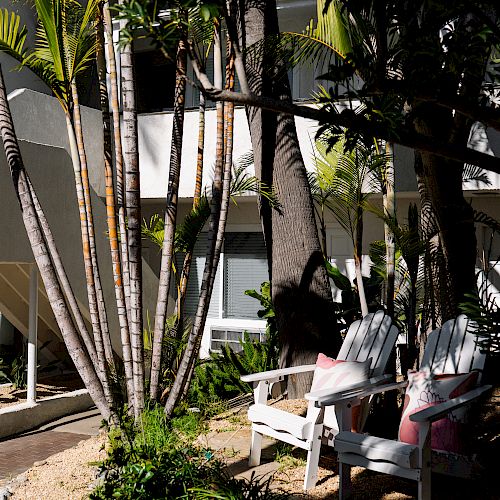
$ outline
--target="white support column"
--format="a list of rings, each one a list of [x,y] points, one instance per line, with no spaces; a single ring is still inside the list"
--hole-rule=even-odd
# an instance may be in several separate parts
[[[36,264],[32,264],[30,271],[29,298],[29,320],[28,343],[28,359],[27,382],[27,401],[32,403],[36,402],[37,365],[37,335],[38,313],[38,270]]]

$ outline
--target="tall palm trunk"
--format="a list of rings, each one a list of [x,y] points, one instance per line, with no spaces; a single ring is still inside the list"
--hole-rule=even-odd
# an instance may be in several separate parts
[[[131,44],[123,48],[120,54],[121,63],[123,117],[123,154],[125,162],[126,200],[126,212],[128,223],[128,238],[130,289],[130,320],[129,324],[132,352],[134,387],[135,400],[134,405],[134,413],[137,421],[144,407],[144,351],[142,327],[143,323],[142,304],[142,267],[141,244],[141,213],[137,121],[133,56]]]
[[[98,361],[98,372],[108,404],[112,407],[112,396],[109,384],[108,373],[106,367],[106,358],[104,348],[95,288],[94,275],[90,250],[87,220],[87,215],[83,190],[79,155],[74,127],[70,114],[66,111],[66,122],[71,154],[71,158],[74,170],[75,182],[80,218],[82,245],[84,264],[87,286],[87,292],[92,326]]]
[[[363,317],[368,314],[368,307],[362,273],[362,256],[363,234],[363,208],[358,205],[356,217],[357,220],[355,233],[354,250],[355,272],[358,292],[359,296],[361,311]]]
[[[80,161],[81,177],[85,205],[89,247],[94,278],[96,297],[106,362],[108,366],[112,366],[114,361],[105,304],[100,276],[95,239],[95,233],[93,221],[93,215],[86,153],[84,143],[83,130],[77,89],[75,81],[71,85],[73,104],[74,127]]]
[[[40,225],[42,231],[59,281],[67,299],[79,331],[91,360],[94,366],[98,367],[98,358],[94,342],[88,330],[65,270],[52,233],[51,229],[40,204],[38,198],[27,173],[26,174],[26,179],[30,189],[30,192]]]
[[[176,62],[176,79],[172,136],[167,201],[164,219],[165,223],[157,301],[154,330],[151,371],[150,396],[152,400],[157,400],[163,340],[165,328],[172,263],[178,204],[178,191],[180,178],[183,135],[184,112],[186,81],[187,52],[184,40],[181,38],[178,43]]]
[[[15,191],[20,204],[23,220],[29,241],[53,311],[69,353],[91,397],[105,419],[109,419],[111,415],[101,383],[75,327],[66,303],[56,275],[35,209],[21,155],[7,99],[3,77],[0,69],[0,132]]]
[[[231,172],[230,164],[228,177],[222,179],[227,169],[226,161],[228,154],[232,155],[232,138],[226,149],[226,159],[224,153],[224,103],[218,101],[216,105],[217,122],[216,160],[212,190],[211,215],[207,240],[207,250],[205,266],[203,274],[199,299],[194,323],[173,385],[169,393],[165,408],[165,413],[169,418],[186,390],[200,347],[209,306],[222,245],[227,214],[227,205],[225,210],[221,207],[228,204]],[[221,45],[219,32],[217,31],[214,38],[214,83],[218,88],[222,88]],[[224,196],[223,190],[227,191]]]
[[[387,279],[386,306],[388,315],[394,317],[394,302],[395,280],[395,246],[394,235],[388,224],[384,224],[384,231],[386,247],[386,261]],[[386,152],[388,159],[385,168],[383,191],[383,203],[385,216],[394,219],[395,215],[395,198],[394,159],[393,146],[390,142],[386,142]]]
[[[118,221],[120,237],[120,244],[124,292],[129,325],[130,323],[130,282],[128,248],[128,238],[126,226],[126,217],[124,199],[124,185],[123,162],[119,96],[115,49],[113,42],[113,35],[112,20],[109,8],[109,2],[105,1],[102,5],[103,21],[106,36],[105,40],[109,65],[109,80],[111,95],[111,107],[113,119],[114,144],[115,150],[116,182],[116,200],[118,216]]]
[[[106,78],[106,61],[104,51],[105,45],[101,10],[96,32],[97,42],[96,57],[99,80],[100,97],[103,125],[104,163],[106,194],[106,204],[108,235],[109,239],[116,299],[121,338],[123,360],[129,409],[133,409],[133,399],[134,391],[132,365],[132,359],[127,311],[125,300],[122,276],[122,268],[120,258],[120,250],[118,239],[117,224],[115,206],[116,201],[113,176],[111,124],[109,110],[109,102]]]

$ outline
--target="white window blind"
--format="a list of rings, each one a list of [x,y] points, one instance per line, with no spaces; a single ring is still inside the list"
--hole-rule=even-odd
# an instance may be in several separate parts
[[[225,239],[224,264],[224,317],[229,318],[241,318],[258,319],[257,312],[260,308],[259,302],[255,299],[246,295],[245,291],[251,289],[259,290],[261,283],[269,279],[266,252],[262,233],[227,233]]]

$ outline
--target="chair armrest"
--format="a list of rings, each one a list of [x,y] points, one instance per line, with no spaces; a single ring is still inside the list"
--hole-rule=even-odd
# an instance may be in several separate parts
[[[367,389],[385,382],[388,382],[392,376],[388,374],[389,375],[384,375],[370,378],[370,379],[343,386],[339,389],[333,388],[324,389],[307,393],[305,395],[305,399],[315,402],[334,395],[345,395],[352,391],[357,391]]]
[[[298,373],[302,373],[314,371],[316,367],[315,363],[311,365],[304,365],[291,367],[282,369],[274,370],[241,376],[241,380],[244,382],[256,382],[268,380],[270,381],[274,380],[278,380],[285,376]]]
[[[340,403],[347,403],[355,400],[359,400],[366,397],[392,390],[396,390],[407,386],[408,381],[391,384],[385,384],[373,386],[372,385],[352,390],[342,391],[315,399],[315,406],[318,407],[328,406]]]
[[[442,418],[450,412],[459,408],[470,404],[480,397],[484,393],[490,390],[493,387],[490,385],[486,385],[468,392],[467,393],[435,406],[426,408],[413,414],[409,417],[411,421],[420,423],[429,422],[433,422]]]

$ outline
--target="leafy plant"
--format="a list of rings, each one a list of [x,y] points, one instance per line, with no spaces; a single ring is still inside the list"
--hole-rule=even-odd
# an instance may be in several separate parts
[[[26,343],[24,341],[22,352],[10,361],[8,359],[0,358],[0,382],[6,382],[11,383],[14,389],[19,389],[23,390],[27,388],[27,373],[28,363],[26,347]],[[37,364],[37,368],[39,372],[49,371],[55,368],[58,361],[54,360],[43,366]],[[38,349],[41,350],[47,346],[51,341],[47,341]]]
[[[195,377],[191,385],[190,394],[190,402],[201,408],[203,413],[208,413],[222,400],[227,400],[240,394],[244,394],[252,391],[251,386],[241,380],[242,375],[275,369],[278,367],[279,348],[275,314],[272,302],[269,281],[261,284],[260,293],[255,290],[246,290],[246,294],[257,299],[262,304],[262,309],[257,312],[259,318],[267,320],[265,342],[251,341],[246,333],[240,342],[241,352],[235,352],[227,345],[222,346],[221,353],[211,353],[210,358],[199,362],[195,372]]]
[[[231,499],[260,498],[264,499],[285,498],[283,494],[270,490],[269,481],[261,482],[253,478],[249,480],[237,480],[229,476],[222,461],[216,459],[210,450],[196,446],[193,442],[200,431],[200,419],[193,415],[187,415],[167,421],[160,407],[145,408],[140,422],[136,425],[129,417],[123,416],[120,427],[110,430],[108,456],[99,466],[101,482],[90,495],[91,500],[116,498],[134,500],[218,498]]]

